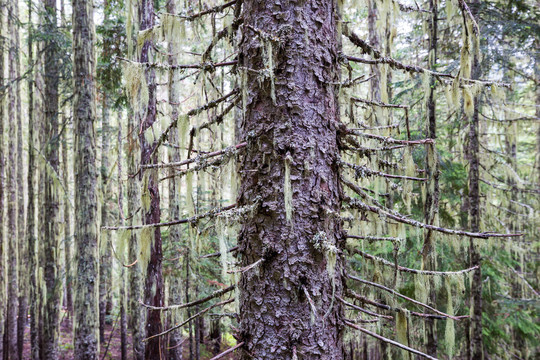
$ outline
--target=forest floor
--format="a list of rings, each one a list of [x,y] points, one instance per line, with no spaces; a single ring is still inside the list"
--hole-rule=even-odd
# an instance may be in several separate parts
[[[105,341],[101,343],[100,360],[114,360],[121,359],[121,339],[119,325],[110,324],[106,324],[104,337]],[[65,317],[61,320],[59,339],[59,360],[69,360],[73,359],[72,330],[72,319]],[[23,353],[23,359],[30,359],[30,327],[28,323],[25,330],[25,339]],[[128,331],[127,347],[128,359],[133,359],[132,344],[132,340],[130,332]],[[201,344],[201,360],[208,360],[214,356],[205,351],[204,344]],[[189,359],[189,351],[188,346],[184,346],[184,359]],[[234,354],[229,354],[221,359],[227,360],[231,360],[235,359]],[[222,352],[226,349],[222,344]]]

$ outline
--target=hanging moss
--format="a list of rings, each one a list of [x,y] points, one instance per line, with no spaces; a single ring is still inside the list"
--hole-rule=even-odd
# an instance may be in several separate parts
[[[135,114],[137,114],[142,117],[146,114],[149,98],[149,94],[146,81],[144,65],[132,62],[124,62],[123,66],[124,80],[124,84],[128,97],[129,102]]]
[[[289,154],[285,159],[284,180],[284,203],[286,215],[287,222],[291,224],[292,222],[292,218],[293,210],[292,187],[290,175],[290,168],[292,160]]]
[[[151,204],[151,199],[148,184],[149,186],[149,180],[151,171],[149,170],[145,170],[143,176],[142,184],[141,201],[142,207],[144,211],[144,212],[148,212],[150,208]]]
[[[444,343],[449,359],[452,359],[454,351],[455,343],[455,333],[454,320],[450,319],[445,319],[445,330]],[[445,282],[445,286],[447,294],[447,306],[446,313],[450,315],[454,315],[453,298],[450,284],[450,280],[448,277]],[[459,293],[457,296],[461,296]]]
[[[398,342],[404,345],[409,346],[409,334],[408,325],[410,317],[410,312],[405,309],[399,309],[396,315],[396,321],[395,319],[396,327],[396,337]],[[400,350],[402,359],[407,359],[407,360],[411,359],[409,352],[404,350]]]
[[[118,257],[120,261],[124,264],[126,263],[126,260],[127,246],[131,237],[131,230],[120,230],[116,232],[117,241],[116,244],[116,252]]]
[[[155,229],[149,226],[144,226],[140,231],[140,239],[139,244],[140,248],[139,251],[139,264],[141,269],[144,274],[146,274],[146,271],[151,254],[151,250],[153,246]]]

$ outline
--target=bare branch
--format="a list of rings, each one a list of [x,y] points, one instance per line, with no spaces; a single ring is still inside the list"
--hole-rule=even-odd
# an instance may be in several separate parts
[[[206,254],[208,255],[199,256],[199,258],[207,258],[218,257],[222,255],[221,252],[215,252],[217,253]],[[235,246],[227,250],[228,254],[230,252],[236,252],[239,248],[239,246]]]
[[[241,342],[236,345],[221,353],[209,360],[217,360],[222,358],[228,354],[234,351],[244,345],[244,342]]]
[[[384,337],[375,333],[358,326],[346,320],[345,319],[345,324],[350,327],[360,331],[366,334],[376,338],[382,341],[390,344],[415,354],[419,355],[428,359],[437,360],[437,359],[431,356],[414,349],[411,348],[400,343]]]
[[[204,298],[188,303],[177,305],[172,305],[164,307],[158,307],[145,304],[140,300],[139,303],[144,307],[150,310],[156,310],[163,311],[174,310],[191,307],[204,303],[210,300],[223,295],[235,289],[236,285],[232,285],[226,288],[216,291]]]
[[[388,174],[370,169],[365,166],[352,164],[344,161],[340,161],[340,165],[349,167],[354,170],[356,178],[361,178],[376,175],[374,176],[379,176],[387,178],[399,179],[403,179],[415,181],[426,181],[428,178],[422,178],[405,176]]]
[[[455,320],[460,320],[454,316],[447,314],[432,307],[428,305],[408,297],[394,290],[379,284],[375,283],[365,280],[359,278],[352,275],[348,275],[349,278],[356,281],[375,287],[388,292],[403,299],[425,308],[435,313],[448,318]]]
[[[372,316],[377,317],[383,318],[388,320],[392,320],[395,319],[391,316],[379,314],[366,309],[360,307],[354,304],[348,302],[342,298],[336,295],[336,298],[344,304],[350,307],[367,314]]]
[[[224,305],[230,303],[234,301],[234,297],[233,299],[226,300],[215,304],[208,307],[194,315],[189,318],[180,324],[176,325],[173,327],[167,330],[155,335],[149,337],[142,340],[144,342],[146,342],[154,338],[160,337],[165,335],[175,330],[180,328],[195,319],[203,315],[210,310],[216,307]]]
[[[193,21],[198,18],[212,13],[217,13],[221,12],[227,8],[237,3],[237,0],[233,0],[228,2],[200,12],[192,15],[183,15],[169,14],[167,15],[178,17],[190,22]]]
[[[236,203],[225,207],[215,208],[207,212],[200,214],[195,215],[189,218],[182,219],[170,221],[169,222],[157,223],[143,225],[121,226],[116,227],[106,226],[102,227],[103,230],[110,230],[108,231],[117,230],[131,230],[152,227],[152,228],[170,226],[188,223],[197,223],[200,219],[209,217],[212,218],[221,213],[232,209],[236,207]]]

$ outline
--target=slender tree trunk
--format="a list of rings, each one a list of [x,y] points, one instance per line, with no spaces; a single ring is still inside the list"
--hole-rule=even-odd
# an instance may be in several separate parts
[[[27,175],[28,203],[26,219],[27,258],[28,264],[28,290],[30,325],[30,354],[32,360],[37,360],[39,359],[38,316],[37,302],[38,298],[37,293],[37,287],[36,270],[37,266],[36,237],[36,223],[35,198],[35,175],[36,171],[35,162],[35,153],[34,118],[34,81],[34,74],[33,67],[34,63],[33,54],[33,39],[32,41],[33,28],[32,21],[28,21],[28,36],[27,43],[28,63],[30,67],[30,72],[28,75],[28,136],[27,144],[28,148],[28,168]],[[32,20],[32,0],[28,0],[28,18]]]
[[[65,190],[69,197],[63,202],[64,224],[64,250],[65,276],[66,308],[69,316],[73,313],[72,281],[72,272],[71,268],[72,258],[71,252],[72,240],[71,217],[71,211],[70,202],[71,194],[69,185],[70,181],[70,175],[72,167],[70,160],[72,158],[68,145],[68,139],[70,128],[67,124],[65,124],[62,136],[62,157],[63,181]]]
[[[4,101],[0,101],[0,336],[0,352],[3,360],[4,356],[4,343],[6,296],[5,291],[7,279],[6,276],[6,265],[4,261],[5,255],[4,226],[4,191],[5,187],[4,170]],[[0,35],[0,88],[3,88],[5,81],[4,77],[5,75],[4,61],[5,37]],[[4,34],[4,15],[6,6],[4,5],[6,0],[2,0],[0,8],[0,31]],[[0,94],[1,98],[5,96],[5,90],[1,90]]]
[[[480,168],[479,149],[479,118],[480,94],[474,96],[474,110],[472,115],[468,120],[468,144],[467,153],[469,165],[468,180],[469,194],[468,192],[469,210],[469,225],[470,231],[476,232],[480,231],[480,201],[479,172]],[[471,287],[471,295],[470,304],[471,308],[470,327],[470,359],[481,360],[484,358],[482,331],[482,273],[480,268],[473,272]],[[481,257],[479,249],[478,240],[470,238],[470,266],[476,266],[481,264]],[[481,75],[481,65],[478,55],[477,49],[471,49],[473,56],[471,75],[472,79],[479,79]],[[471,10],[474,16],[478,21],[478,8],[481,4],[475,0],[471,5]]]
[[[93,360],[99,357],[99,336],[98,332],[99,322],[99,301],[98,297],[99,285],[98,243],[97,184],[98,170],[96,166],[96,141],[94,127],[96,121],[95,72],[93,4],[92,0],[73,0],[73,50],[74,58],[73,65],[74,95],[73,114],[76,138],[75,144],[76,148],[75,163],[76,174],[75,189],[75,207],[76,227],[75,231],[77,264],[75,282],[74,321],[74,358],[82,360]]]
[[[154,238],[150,242],[150,258],[147,264],[144,297],[145,303],[155,306],[163,306],[162,251],[161,230],[157,226],[151,235]],[[148,68],[145,72],[146,80],[148,87],[148,106],[144,118],[140,118],[140,125],[141,165],[154,163],[158,162],[158,150],[154,151],[156,140],[151,143],[147,141],[144,131],[154,131],[152,127],[156,119],[156,89],[155,74],[153,69]],[[149,208],[144,208],[145,204],[143,202],[143,223],[148,224],[160,222],[160,199],[158,173],[153,170],[141,171],[141,177],[148,176],[148,181],[143,183],[146,188],[142,190],[150,196]],[[140,0],[139,5],[139,28],[141,32],[154,26],[154,8],[152,0]],[[146,342],[145,359],[162,358],[165,354],[165,343],[162,337],[158,337]],[[146,338],[162,332],[161,316],[158,311],[149,310],[147,314]],[[145,63],[149,61],[152,42],[147,40],[142,47],[139,58],[140,62]]]
[[[18,278],[18,300],[17,337],[17,351],[18,359],[23,359],[24,332],[27,321],[28,304],[27,300],[28,292],[28,279],[27,275],[28,263],[28,259],[26,255],[25,226],[25,210],[24,187],[23,145],[22,134],[23,130],[22,123],[21,88],[21,83],[19,80],[16,85],[16,102],[17,116],[16,120],[17,138],[17,155],[16,166],[17,172],[16,176],[17,180],[17,234],[19,259],[18,270],[19,271]],[[20,77],[21,67],[20,53],[22,54],[19,31],[19,24],[13,30],[17,52],[16,61],[16,77]],[[19,18],[18,1],[15,1],[17,10],[17,18]]]
[[[377,49],[380,49],[381,44],[380,43],[379,30],[377,26],[377,21],[379,17],[379,12],[377,6],[377,0],[368,0],[368,27],[369,41],[372,46]],[[378,65],[371,65],[370,68],[370,74],[371,78],[370,83],[371,100],[377,101],[381,101],[381,90],[380,86],[381,78],[381,72]]]
[[[240,340],[245,342],[240,358],[289,359],[344,359],[342,328],[342,305],[334,299],[343,293],[343,267],[340,250],[343,246],[342,222],[339,217],[341,190],[336,161],[338,157],[337,130],[339,125],[338,86],[332,85],[340,82],[338,23],[339,17],[338,1],[316,0],[308,2],[258,1],[245,2],[243,12],[246,36],[240,48],[240,63],[243,68],[259,70],[269,63],[263,52],[273,57],[273,75],[265,78],[252,71],[244,72],[246,87],[246,112],[241,120],[239,139],[248,139],[250,143],[239,161],[241,184],[238,200],[239,207],[257,204],[252,214],[244,219],[238,239],[243,267],[261,260],[256,269],[245,272],[239,281],[240,299]],[[267,40],[247,29],[251,25],[263,34],[281,39],[269,47]]]
[[[18,93],[17,92],[17,86],[10,86],[8,90],[8,121],[7,125],[8,131],[8,165],[6,171],[6,176],[8,184],[7,191],[7,222],[8,238],[7,242],[8,248],[7,265],[5,274],[7,281],[7,301],[4,338],[4,359],[17,359],[18,350],[17,347],[17,325],[18,303],[18,249],[17,245],[18,241],[17,224],[17,195],[16,162],[17,153],[16,142],[17,125],[16,118],[18,115],[16,106]],[[18,1],[11,1],[8,7],[8,18],[7,22],[10,36],[10,41],[8,54],[9,58],[9,80],[14,81],[17,77],[17,63],[18,51],[15,34],[17,30],[18,6]]]
[[[104,333],[106,321],[106,316],[110,311],[110,298],[112,274],[111,271],[112,264],[111,255],[111,246],[110,237],[108,232],[102,232],[100,240],[100,256],[99,311],[99,328],[100,342],[105,342]],[[102,109],[102,132],[101,167],[101,191],[102,195],[101,210],[101,223],[103,227],[109,225],[109,215],[110,183],[108,178],[109,164],[109,138],[110,134],[109,127],[109,114],[107,94],[103,92]]]
[[[428,144],[426,147],[426,155],[425,159],[426,175],[428,179],[426,183],[426,198],[424,206],[424,221],[428,224],[434,224],[438,215],[439,201],[439,171],[437,151],[434,144]],[[429,44],[428,67],[436,72],[437,54],[438,28],[438,0],[429,0],[430,11],[429,28],[430,32],[429,37]],[[426,138],[437,139],[436,105],[435,90],[436,81],[434,77],[430,77],[430,85],[427,103],[427,127]],[[427,270],[436,270],[436,256],[433,239],[434,234],[432,230],[424,230],[424,242],[422,252],[423,268]],[[437,357],[437,332],[435,320],[431,318],[427,318],[425,327],[426,353],[434,357]],[[436,307],[436,291],[432,290],[428,296],[430,305]],[[431,284],[430,288],[435,290],[435,285],[431,276],[428,280]]]
[[[124,266],[122,266],[120,276],[120,321],[121,343],[121,360],[127,360],[127,318],[126,307],[127,303],[126,290],[126,276]],[[122,135],[122,112],[121,109],[118,113],[118,130],[117,153],[117,166],[118,190],[119,223],[124,226],[124,198],[123,193],[122,168],[122,150],[123,146]],[[124,261],[126,254],[124,252],[120,254],[120,259]]]
[[[169,71],[169,90],[168,97],[171,108],[171,122],[177,122],[179,115],[179,106],[173,104],[179,103],[180,95],[180,83],[179,79],[181,74],[176,70]],[[176,219],[180,218],[180,180],[174,177],[169,182],[169,215],[170,219]],[[171,273],[170,280],[170,287],[169,302],[172,304],[178,304],[182,302],[181,271]],[[170,335],[168,356],[170,360],[182,360],[182,353],[183,347],[181,346],[182,336],[181,332],[175,331]],[[169,238],[169,247],[172,249],[178,249],[181,243],[181,228],[177,226],[170,227]],[[169,64],[174,65],[178,64],[178,54],[180,47],[179,39],[171,39],[169,46]],[[169,162],[180,162],[180,150],[173,147],[169,148]],[[174,145],[179,145],[179,140],[178,131],[171,131],[169,135],[169,142]],[[177,13],[176,0],[171,0],[167,2],[167,9],[168,13]],[[172,324],[182,321],[174,311],[171,315]],[[174,176],[174,169],[170,168],[170,174]]]

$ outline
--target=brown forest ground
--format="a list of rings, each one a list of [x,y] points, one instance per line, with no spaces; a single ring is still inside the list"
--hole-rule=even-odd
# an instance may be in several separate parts
[[[104,360],[121,359],[121,345],[120,330],[118,325],[111,324],[107,324],[105,328],[105,340],[101,345],[100,359]],[[72,328],[71,319],[64,317],[61,322],[59,344],[59,360],[69,360],[73,359],[72,332]],[[23,353],[23,359],[30,359],[30,342],[29,325],[27,325],[25,331],[25,339]],[[201,344],[201,360],[209,360],[212,356],[205,349],[204,344]],[[128,359],[132,360],[132,340],[131,335],[128,330]],[[184,354],[183,359],[189,359],[189,349],[185,341],[183,352]],[[225,360],[231,360],[235,359],[234,353],[221,358]],[[222,346],[222,352],[226,347]]]

